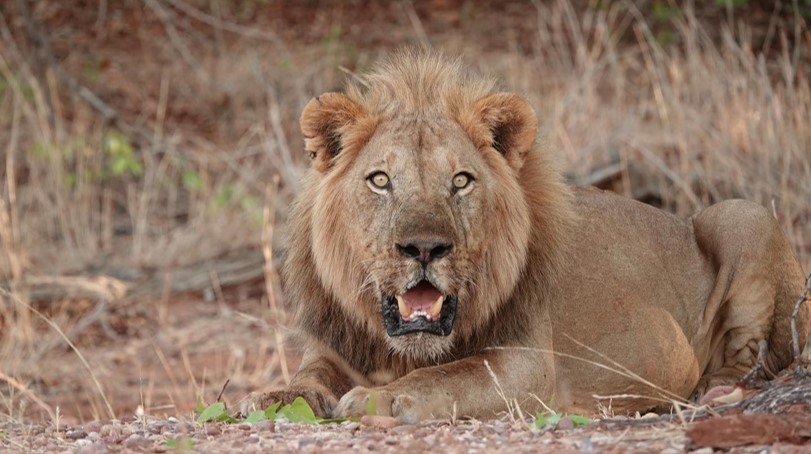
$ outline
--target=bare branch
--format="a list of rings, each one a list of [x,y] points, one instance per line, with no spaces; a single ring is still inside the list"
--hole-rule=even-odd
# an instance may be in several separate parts
[[[798,364],[797,374],[804,375],[804,365],[801,357],[802,351],[801,353],[800,341],[797,326],[797,320],[802,304],[810,299],[811,299],[811,278],[811,274],[810,272],[807,278],[804,289],[796,302],[790,319],[792,340],[792,344],[794,352],[794,357]]]

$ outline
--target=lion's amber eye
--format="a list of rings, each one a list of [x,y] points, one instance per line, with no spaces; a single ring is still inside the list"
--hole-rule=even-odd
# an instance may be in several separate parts
[[[390,179],[388,175],[384,172],[376,172],[369,177],[368,180],[371,184],[373,186],[378,189],[384,190],[389,188],[390,183]]]
[[[458,174],[454,176],[452,182],[455,190],[460,190],[465,188],[472,182],[472,177],[468,174],[463,172]]]

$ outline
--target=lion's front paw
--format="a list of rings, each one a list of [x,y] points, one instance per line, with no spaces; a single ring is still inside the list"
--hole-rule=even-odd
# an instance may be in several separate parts
[[[318,389],[309,388],[305,389],[287,389],[263,393],[252,393],[242,399],[238,402],[236,416],[245,417],[254,411],[260,410],[264,410],[276,403],[280,401],[282,406],[291,403],[297,397],[302,397],[312,409],[316,416],[326,418],[330,416],[337,402],[336,398],[330,393]]]
[[[362,416],[368,414],[397,417],[403,421],[411,423],[421,420],[434,418],[438,417],[430,406],[424,404],[425,402],[406,392],[396,392],[382,388],[370,389],[362,387],[355,387],[341,398],[333,413],[337,417],[343,417]]]

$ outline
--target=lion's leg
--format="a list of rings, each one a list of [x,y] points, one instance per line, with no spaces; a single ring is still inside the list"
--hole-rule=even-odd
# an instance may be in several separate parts
[[[771,213],[756,204],[740,201],[728,201],[709,208],[694,221],[698,241],[715,263],[721,264],[717,274],[715,287],[708,300],[698,336],[707,340],[698,344],[709,346],[705,354],[708,361],[695,393],[699,398],[713,387],[734,385],[757,364],[760,342],[767,341],[767,352],[764,358],[764,369],[775,373],[786,367],[792,360],[791,345],[790,315],[804,282],[804,274],[790,246]],[[800,336],[804,339],[808,330],[810,312],[806,309],[800,315]]]
[[[500,413],[516,409],[516,404],[522,411],[533,412],[543,408],[540,400],[547,402],[554,391],[554,365],[547,355],[536,350],[519,348],[503,348],[442,365],[418,369],[384,386],[372,389],[357,386],[340,400],[334,416],[356,416],[365,414],[370,407],[378,414],[398,417],[407,421],[427,419],[462,418],[469,417],[485,419],[494,417]],[[374,403],[367,406],[369,399],[374,399]]]
[[[303,359],[302,364],[286,389],[262,393],[254,393],[241,400],[238,405],[238,414],[246,415],[255,410],[263,410],[277,402],[282,402],[282,406],[291,402],[296,398],[300,396],[305,399],[318,417],[329,417],[339,398],[353,387],[354,383],[343,368],[327,357],[322,355],[315,351],[307,351]]]

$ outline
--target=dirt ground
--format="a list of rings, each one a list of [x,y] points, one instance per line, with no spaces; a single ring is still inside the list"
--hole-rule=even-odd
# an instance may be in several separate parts
[[[292,1],[88,0],[19,2],[0,4],[0,146],[5,147],[0,221],[0,451],[96,452],[193,450],[203,452],[249,450],[368,451],[439,450],[443,452],[516,451],[676,452],[727,449],[736,452],[809,452],[811,399],[808,380],[786,380],[726,408],[721,416],[701,410],[692,420],[691,409],[661,417],[607,418],[584,428],[529,429],[532,418],[424,423],[386,428],[368,421],[310,426],[277,421],[254,424],[194,423],[197,402],[232,404],[248,392],[283,387],[301,360],[276,271],[285,218],[305,161],[296,117],[310,97],[336,89],[386,51],[402,46],[430,43],[500,76],[509,89],[519,91],[537,106],[549,141],[561,152],[570,182],[596,184],[684,215],[720,199],[743,196],[772,207],[807,270],[811,262],[811,170],[807,164],[811,147],[810,35],[806,23],[810,13],[755,0],[727,10],[715,2],[697,2],[697,25],[679,21],[686,13],[670,2],[628,2],[627,8],[586,1]],[[720,24],[739,24],[747,45],[728,44]]]
[[[650,414],[640,418],[607,418],[578,429],[561,422],[555,427],[537,428],[520,419],[503,419],[491,421],[427,421],[417,424],[401,424],[395,420],[364,418],[360,421],[317,425],[297,424],[281,421],[264,421],[256,423],[195,423],[192,418],[159,418],[144,416],[128,420],[98,421],[59,427],[49,424],[0,423],[0,448],[42,452],[63,452],[67,450],[84,453],[123,452],[137,451],[162,452],[189,450],[200,452],[256,452],[277,451],[333,452],[337,451],[370,452],[436,451],[443,452],[605,452],[712,453],[715,449],[738,453],[795,453],[808,452],[811,445],[811,379],[800,380],[791,379],[768,385],[766,389],[747,391],[748,399],[706,411],[684,410],[678,414],[659,416]]]

